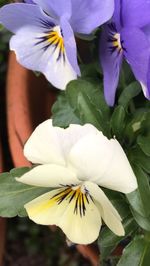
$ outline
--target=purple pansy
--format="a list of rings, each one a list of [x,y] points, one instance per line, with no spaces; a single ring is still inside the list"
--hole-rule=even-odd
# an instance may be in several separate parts
[[[74,32],[88,34],[97,27],[111,18],[114,10],[114,0],[55,0],[34,0],[35,5],[24,3],[8,4],[0,9],[0,22],[9,30],[15,34],[10,41],[10,49],[15,51],[18,61],[24,66],[32,70],[42,72],[51,83],[56,87],[60,89],[65,89],[66,85],[69,81],[77,78],[77,75],[80,75],[80,70],[77,61],[77,51]],[[27,3],[32,1],[26,0]]]
[[[24,0],[23,2],[33,4],[35,3],[31,0]]]
[[[144,95],[148,99],[150,99],[150,89],[148,75],[150,52],[150,46],[149,41],[144,31],[143,32],[143,27],[150,23],[150,1],[140,0],[115,0],[115,9],[114,14],[112,20],[108,23],[104,25],[100,41],[100,59],[103,71],[104,77],[104,92],[106,101],[110,107],[114,105],[116,89],[118,84],[120,70],[123,58],[129,63],[136,78],[140,83],[142,87]]]

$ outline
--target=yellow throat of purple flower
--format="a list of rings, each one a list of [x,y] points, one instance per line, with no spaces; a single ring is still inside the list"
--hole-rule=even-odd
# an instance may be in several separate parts
[[[120,34],[119,33],[115,33],[113,37],[112,43],[114,48],[115,47],[119,52],[121,52],[123,51],[123,49],[120,38]]]

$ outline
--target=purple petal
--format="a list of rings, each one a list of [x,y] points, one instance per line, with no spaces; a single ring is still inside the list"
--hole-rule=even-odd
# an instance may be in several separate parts
[[[64,0],[35,0],[33,1],[37,4],[46,12],[51,16],[52,16],[56,18],[60,18],[58,17],[64,16],[68,18],[70,18],[72,10],[71,12],[71,0],[66,0],[68,1]]]
[[[150,23],[150,1],[144,0],[122,0],[123,4],[123,18],[124,26],[133,26],[142,27]]]
[[[66,53],[70,63],[77,74],[80,75],[80,70],[77,61],[77,49],[75,40],[73,31],[70,25],[66,19],[62,17],[61,21],[60,21],[63,34],[64,38]]]
[[[142,28],[142,30],[145,34],[149,40],[150,43],[150,24]]]
[[[100,60],[104,76],[104,93],[106,101],[109,106],[113,106],[114,104],[115,99],[115,95],[119,79],[119,75],[122,61],[122,52],[119,52],[119,50],[114,48],[113,45],[110,41],[110,30],[108,26],[106,25],[101,35],[100,44]]]
[[[59,42],[55,43],[50,43],[49,38],[45,38],[46,33],[36,32],[30,31],[30,27],[28,32],[22,28],[18,34],[14,35],[11,39],[10,46],[11,50],[15,51],[18,62],[25,67],[32,70],[42,72],[46,76],[47,80],[53,84],[57,88],[64,90],[68,82],[76,78],[76,74],[69,62],[65,52],[66,51],[60,48],[62,47]],[[60,27],[56,27],[51,30],[57,31],[60,35]]]
[[[147,77],[147,86],[148,88],[146,97],[149,101],[150,99],[150,57],[149,60],[148,66]]]
[[[18,3],[14,4],[10,4],[3,6],[0,10],[0,21],[6,28],[14,33],[18,32],[23,28],[30,32],[34,31],[43,32],[44,29],[51,29],[56,23],[56,21],[48,16],[36,5],[27,4],[23,3]]]
[[[149,92],[147,84],[147,77],[148,67],[150,55],[150,47],[149,42],[145,35],[140,29],[136,28],[126,28],[128,29],[123,29],[121,33],[122,36],[123,46],[125,48],[124,55],[127,61],[130,65],[134,74],[136,79],[140,82],[142,86],[143,92],[146,98],[149,98]]]
[[[114,0],[72,0],[72,10],[71,25],[74,31],[80,33],[87,34],[91,33],[94,29],[110,19],[112,16],[114,9]]]
[[[24,0],[23,2],[31,4],[33,4],[35,3],[31,0]]]
[[[118,31],[120,31],[120,28],[122,27],[121,23],[122,25],[122,19],[121,6],[121,2],[122,4],[121,0],[115,0],[115,7],[113,16],[113,20],[115,24]]]

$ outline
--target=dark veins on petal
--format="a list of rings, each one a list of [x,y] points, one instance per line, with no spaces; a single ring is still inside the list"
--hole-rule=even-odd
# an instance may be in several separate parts
[[[108,24],[108,40],[107,38],[108,44],[108,49],[109,49],[111,54],[114,54],[112,53],[117,52],[117,56],[118,56],[125,51],[126,51],[125,47],[123,46],[124,42],[121,38],[120,33],[118,33],[116,27],[115,23],[111,22],[113,23]]]
[[[65,50],[63,37],[62,32],[60,29],[60,34],[56,29],[55,31],[56,26],[54,25],[50,25],[49,23],[51,22],[47,21],[44,21],[44,20],[40,22],[44,25],[43,26],[48,30],[44,32],[43,31],[43,35],[39,37],[36,37],[36,42],[35,44],[36,46],[43,43],[44,44],[41,48],[44,52],[50,47],[51,47],[53,48],[52,52],[53,54],[56,50],[58,51],[58,55],[57,56],[56,61],[58,61],[62,58],[65,63]],[[47,29],[50,28],[50,30]]]
[[[83,194],[80,188],[80,187],[76,189],[72,189],[72,186],[64,186],[67,188],[60,189],[60,191],[49,200],[55,200],[58,205],[62,203],[65,199],[68,203],[68,204],[72,202],[73,200],[74,204],[74,214],[78,215],[79,213],[81,218],[84,216],[85,216],[86,211],[86,207],[89,203],[90,205],[90,200],[93,201],[93,199],[87,190],[85,190],[85,194],[84,192]]]

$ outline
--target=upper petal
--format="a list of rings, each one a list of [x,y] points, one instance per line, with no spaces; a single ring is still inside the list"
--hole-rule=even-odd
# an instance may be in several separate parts
[[[126,156],[121,146],[117,140],[113,139],[109,140],[100,132],[96,135],[94,134],[90,134],[86,136],[77,143],[71,150],[69,157],[69,165],[71,169],[76,172],[77,175],[80,180],[90,180],[104,187],[108,188],[125,193],[129,193],[137,188],[136,178]]]
[[[63,190],[57,189],[45,194],[26,204],[25,207],[30,219],[39,224],[48,225],[52,225],[54,224],[59,226],[64,232],[68,238],[70,240],[74,243],[83,244],[88,244],[96,240],[99,234],[100,229],[101,225],[101,218],[99,210],[89,197],[87,202],[85,198],[84,200],[83,198],[85,206],[84,213],[80,213],[80,202],[77,203],[78,193],[73,197],[75,190],[71,191],[68,187],[68,190]]]
[[[121,2],[123,2],[122,6],[123,20],[124,26],[128,26],[131,27],[133,26],[142,27],[150,23],[150,3],[149,1],[141,0],[124,0]]]
[[[93,198],[93,199],[97,201],[101,215],[104,221],[111,231],[113,231],[116,235],[121,236],[125,234],[123,226],[121,222],[121,218],[117,211],[113,206],[104,193],[96,184],[89,182],[85,182],[85,186],[88,191]]]
[[[136,28],[130,28],[132,27],[124,29],[123,29],[121,33],[124,47],[125,48],[124,55],[127,61],[130,65],[134,74],[136,79],[140,82],[143,90],[143,92],[146,98],[150,99],[150,89],[148,86],[147,74],[149,69],[150,48],[149,42],[146,36],[140,29]]]
[[[115,99],[115,95],[119,79],[120,70],[122,61],[122,51],[120,47],[115,46],[115,37],[116,33],[114,28],[114,30],[112,29],[113,25],[114,24],[109,24],[105,26],[104,25],[100,40],[100,55],[99,55],[104,77],[104,93],[106,101],[109,106],[113,106],[114,104]]]
[[[0,23],[4,25],[6,28],[14,33],[18,33],[23,27],[24,31],[25,36],[26,35],[28,31],[28,34],[32,32],[43,32],[45,29],[45,24],[46,22],[50,29],[56,22],[57,21],[53,19],[48,16],[36,5],[27,4],[23,3],[18,3],[14,4],[10,4],[3,6],[0,10]]]
[[[52,120],[47,120],[38,126],[32,134],[29,139],[25,145],[24,149],[24,153],[28,160],[34,163],[38,163],[42,164],[47,163],[54,163],[64,165],[69,152],[73,145],[81,138],[90,132],[97,132],[98,130],[93,126],[89,124],[83,125],[85,126],[78,125],[74,125],[72,124],[66,129],[59,128],[52,125]]]
[[[34,131],[26,143],[24,147],[24,154],[27,159],[33,163],[45,164],[46,163],[54,163],[62,165],[65,165],[65,161],[61,147],[57,137],[56,131],[54,127],[52,125],[52,120],[47,120],[38,126]]]
[[[62,0],[35,0],[33,1],[37,4],[45,11],[51,16],[59,18],[59,17],[64,16],[68,17],[68,19],[71,15],[71,0],[66,0],[68,1]]]
[[[122,6],[122,2],[124,1],[116,0],[115,1],[115,5],[113,17],[113,21],[114,21],[118,31],[119,31],[122,26],[123,26],[122,23],[123,23],[122,18],[122,10],[121,12]]]
[[[102,1],[96,0],[72,0],[72,16],[70,21],[74,31],[80,33],[88,34],[92,32],[94,29],[110,19],[113,13],[114,9],[114,0],[100,0]]]

